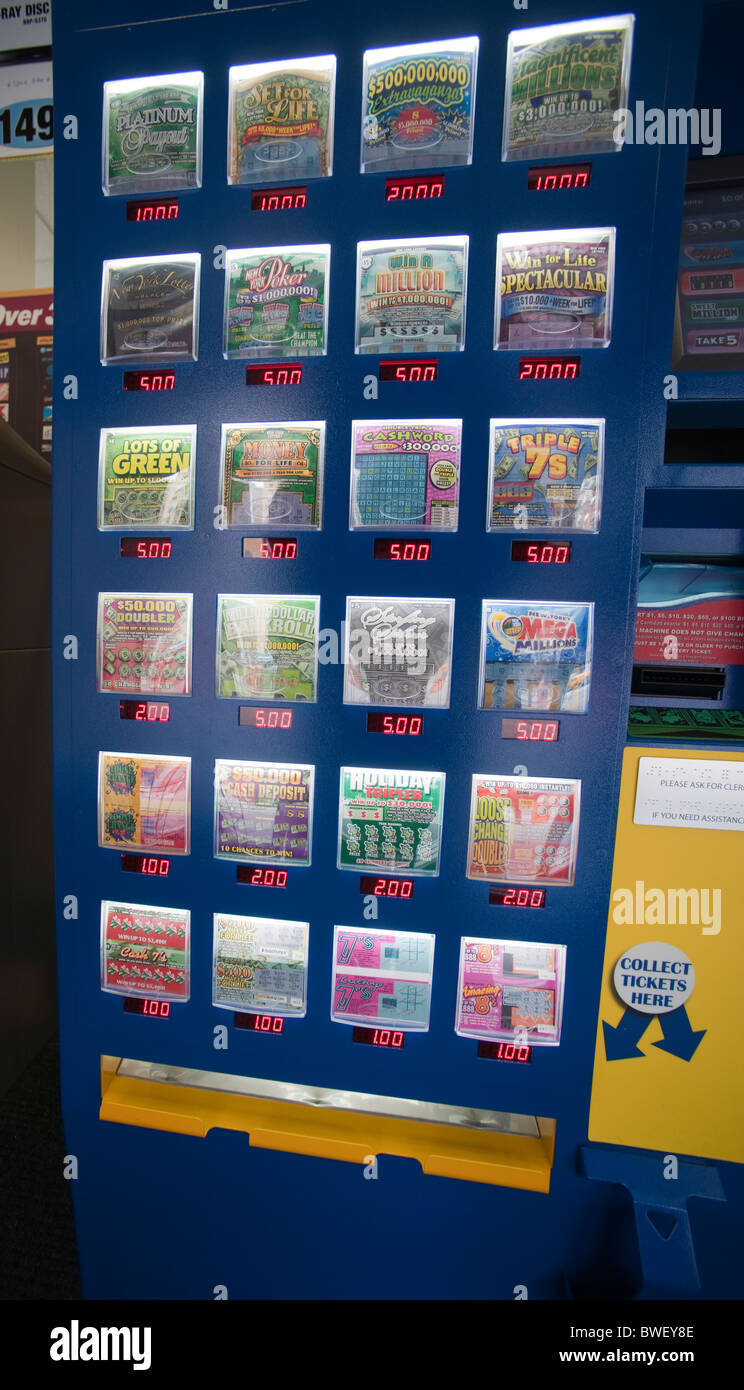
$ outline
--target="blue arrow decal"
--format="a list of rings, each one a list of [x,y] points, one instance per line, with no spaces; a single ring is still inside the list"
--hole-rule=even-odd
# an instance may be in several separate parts
[[[614,1027],[603,1021],[604,1040],[607,1060],[616,1060],[643,1057],[644,1053],[640,1051],[636,1045],[652,1021],[653,1015],[645,1015],[627,1007],[618,1025]]]
[[[654,1046],[686,1061],[690,1061],[707,1030],[693,1031],[686,1010],[685,1005],[668,1014],[658,1016],[663,1035],[663,1040],[656,1042]]]

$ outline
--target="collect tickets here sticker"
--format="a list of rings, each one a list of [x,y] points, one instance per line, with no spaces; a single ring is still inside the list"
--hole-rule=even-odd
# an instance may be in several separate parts
[[[744,761],[705,760],[655,757],[640,758],[633,823],[641,825],[720,830],[744,830]]]
[[[645,942],[628,948],[618,960],[613,973],[613,981],[616,992],[622,1001],[635,1011],[646,1014],[662,1014],[679,1008],[687,1003],[695,987],[695,971],[689,957],[675,946],[660,942]]]

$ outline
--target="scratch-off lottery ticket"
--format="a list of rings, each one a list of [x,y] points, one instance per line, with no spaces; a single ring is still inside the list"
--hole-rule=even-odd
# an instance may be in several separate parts
[[[213,918],[213,982],[212,1001],[215,1006],[250,1013],[269,1013],[282,1016],[303,1017],[306,1011],[307,971],[309,923],[297,921],[217,914]]]
[[[191,648],[193,596],[189,594],[137,593],[100,593],[98,604],[98,690],[102,692],[158,695],[162,697],[189,695],[191,690]]]
[[[467,870],[467,877],[488,882],[568,886],[574,883],[579,828],[580,784],[578,780],[545,780],[527,777],[500,777],[495,774],[474,774],[472,781]]]
[[[190,847],[190,780],[191,758],[183,757],[100,752],[99,760],[99,846],[121,850],[140,849],[159,851],[165,854],[187,854]]]
[[[555,1047],[560,1042],[566,949],[560,946],[478,938],[461,938],[461,945],[455,1030],[460,1036]]]
[[[331,1015],[334,1022],[376,1024],[403,1030],[428,1028],[435,938],[431,935],[336,926],[334,936],[334,958]]]
[[[108,901],[101,904],[101,986],[104,991],[131,996],[141,995],[184,1002],[188,1000],[190,992],[190,911]]]
[[[222,759],[215,763],[214,855],[218,858],[247,860],[256,864],[295,866],[308,866],[311,859],[314,766],[273,762],[239,762]]]

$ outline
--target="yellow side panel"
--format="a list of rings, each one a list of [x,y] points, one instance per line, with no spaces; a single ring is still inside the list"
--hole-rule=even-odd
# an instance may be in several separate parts
[[[620,897],[611,897],[603,972],[589,1124],[590,1140],[730,1161],[744,1162],[744,832],[639,826],[633,824],[638,762],[640,757],[744,761],[744,755],[706,749],[668,752],[655,748],[627,748],[624,757],[612,890],[630,889],[635,900],[631,924],[623,924]],[[692,960],[696,983],[686,1009],[692,1029],[707,1031],[688,1062],[652,1045],[664,1036],[656,1016],[636,1044],[643,1055],[607,1061],[602,1021],[616,1028],[626,1009],[612,987],[614,965],[632,946],[657,941],[676,946]],[[704,930],[704,922],[670,925],[645,921],[647,907],[638,910],[639,884],[642,902],[648,889],[670,889],[704,889],[711,891],[721,889],[720,931]]]

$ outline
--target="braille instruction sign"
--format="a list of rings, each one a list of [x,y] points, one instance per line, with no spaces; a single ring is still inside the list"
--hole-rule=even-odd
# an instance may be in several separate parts
[[[633,821],[638,825],[720,830],[744,830],[744,763],[734,761],[702,760],[660,756],[639,758]]]

